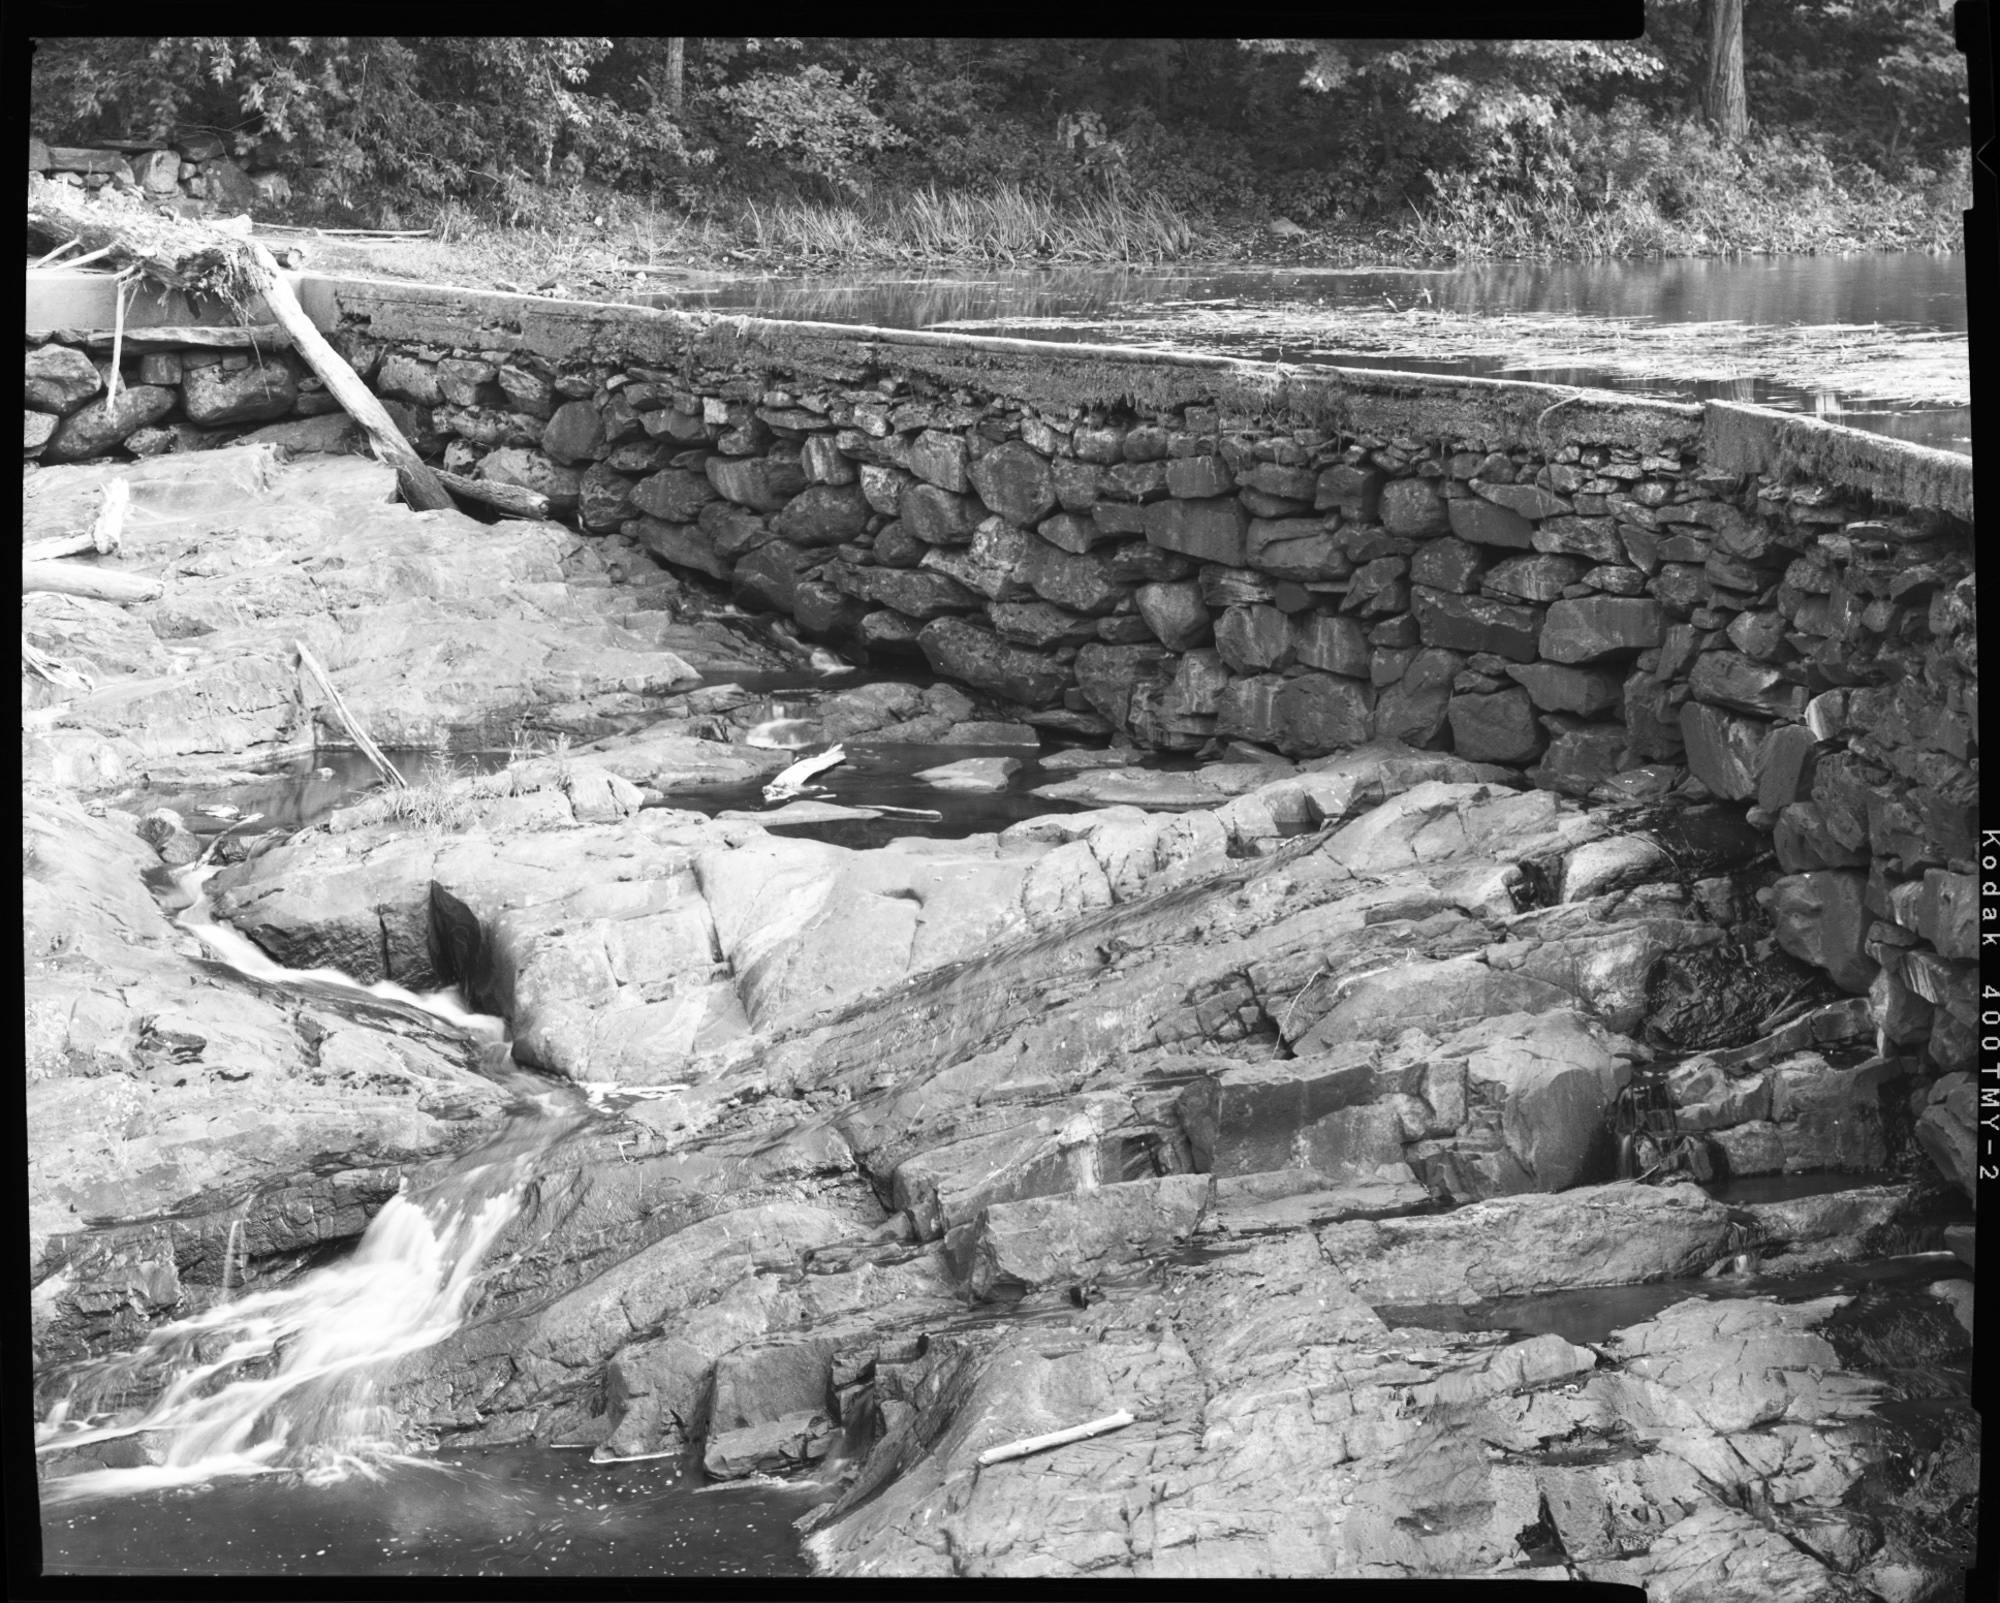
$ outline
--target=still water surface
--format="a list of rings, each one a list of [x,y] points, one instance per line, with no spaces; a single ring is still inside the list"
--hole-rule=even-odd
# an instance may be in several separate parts
[[[1750,373],[1728,378],[1686,378],[1552,359],[1546,350],[1440,359],[1330,349],[1311,335],[1313,314],[1422,310],[1465,317],[1526,314],[1575,319],[1633,319],[1655,324],[1739,324],[1759,334],[1794,326],[1963,336],[1968,327],[1966,270],[1963,256],[1906,252],[1572,263],[1491,263],[1451,268],[1179,267],[1093,267],[743,279],[646,297],[651,304],[790,319],[1123,343],[1297,362],[1533,379],[1676,399],[1753,401],[1969,455],[1970,406],[1913,402],[1889,392],[1865,395],[1833,385]],[[1262,309],[1266,318],[1217,318],[1218,310]],[[1283,326],[1291,337],[1272,340],[1268,327]]]

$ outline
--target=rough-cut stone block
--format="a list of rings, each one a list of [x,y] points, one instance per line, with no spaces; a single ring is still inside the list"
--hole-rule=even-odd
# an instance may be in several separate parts
[[[606,444],[603,418],[597,407],[589,400],[570,400],[556,408],[541,436],[542,449],[555,461],[567,465],[593,460]],[[385,375],[397,358],[384,360],[383,367]]]
[[[858,598],[892,608],[914,618],[929,619],[979,610],[983,598],[947,575],[926,569],[894,569],[877,567],[857,570],[846,582]]]
[[[1457,653],[1437,648],[1408,652],[1409,659],[1400,677],[1378,695],[1374,715],[1375,734],[1383,740],[1398,740],[1421,749],[1435,748],[1444,737],[1453,682],[1466,660]]]
[[[913,481],[909,474],[892,466],[863,462],[858,468],[859,481],[870,507],[882,515],[893,518],[900,517],[903,497],[906,489]]]
[[[635,507],[632,497],[634,481],[600,463],[594,463],[581,474],[579,485],[578,520],[584,529],[594,532],[608,532],[634,515]]]
[[[1315,494],[1316,476],[1309,469],[1284,466],[1275,462],[1259,462],[1246,473],[1238,475],[1237,482],[1240,487],[1287,500],[1309,502]]]
[[[1517,512],[1483,498],[1460,498],[1447,501],[1448,519],[1452,533],[1459,539],[1481,546],[1508,548],[1525,551],[1533,549],[1534,525]]]
[[[1664,621],[1660,606],[1652,599],[1599,596],[1554,602],[1549,608],[1540,639],[1540,656],[1558,663],[1588,662],[1624,650],[1643,649],[1659,645]]]
[[[1586,569],[1582,559],[1561,555],[1535,555],[1502,561],[1483,576],[1479,588],[1486,593],[1533,602],[1546,602],[1560,599],[1567,588],[1579,581]]]
[[[1490,652],[1522,663],[1536,660],[1544,621],[1540,608],[1415,586],[1412,590],[1412,607],[1424,644],[1475,653]]]
[[[24,410],[24,455],[31,457],[39,456],[60,421],[54,414],[32,410]]]
[[[1215,648],[1234,673],[1248,675],[1288,667],[1295,658],[1295,645],[1290,618],[1271,605],[1230,607],[1215,623]]]
[[[1515,764],[1528,762],[1542,750],[1547,740],[1528,694],[1522,689],[1509,689],[1487,694],[1455,694],[1447,707],[1455,754],[1470,761]]]
[[[1059,457],[1050,463],[1052,481],[1059,504],[1064,510],[1075,513],[1088,513],[1101,497],[1100,470],[1096,465],[1080,462],[1068,457]]]
[[[972,496],[956,494],[926,483],[911,483],[904,489],[900,505],[901,522],[912,536],[929,544],[963,544],[970,540],[981,519],[978,502]]]
[[[1098,638],[1095,620],[1076,615],[1045,601],[997,601],[989,604],[986,611],[997,633],[1010,643],[1042,651],[1061,645],[1080,645]]]
[[[68,346],[49,344],[27,351],[24,392],[25,407],[67,417],[104,389],[104,381],[96,366],[84,352]]]
[[[532,419],[549,419],[555,407],[554,391],[548,380],[529,370],[504,364],[498,371],[497,380],[510,408]]]
[[[1817,764],[1818,744],[1810,730],[1802,724],[1787,724],[1774,729],[1767,739],[1759,760],[1757,800],[1759,806],[1773,813],[1810,797],[1813,777]]]
[[[1581,798],[1591,795],[1597,787],[1618,775],[1627,745],[1626,731],[1618,724],[1587,724],[1554,732],[1539,764],[1528,772],[1536,786]]]
[[[580,498],[581,474],[574,468],[557,464],[540,451],[516,447],[493,450],[480,460],[475,470],[476,477],[531,490],[547,497],[552,510],[563,511],[575,508]]]
[[[1378,515],[1383,527],[1392,535],[1413,538],[1446,533],[1450,527],[1445,501],[1435,481],[1422,478],[1394,479],[1383,487],[1380,495]]]
[[[1173,459],[1166,464],[1166,480],[1169,493],[1177,498],[1195,499],[1226,495],[1234,486],[1234,476],[1224,459],[1212,454]]]
[[[834,545],[861,537],[872,511],[858,485],[813,484],[807,486],[789,500],[772,521],[772,527],[779,535],[804,545]]]
[[[1212,634],[1212,613],[1202,598],[1199,584],[1191,580],[1141,585],[1134,594],[1139,613],[1156,638],[1171,651],[1190,651],[1205,644]]]
[[[771,514],[780,511],[791,498],[805,488],[804,473],[798,463],[781,458],[710,456],[702,463],[704,472],[718,493],[729,501]]]
[[[256,363],[231,372],[217,365],[186,371],[180,393],[188,420],[204,428],[275,419],[290,412],[298,396],[296,380],[284,362]]]
[[[378,391],[401,398],[422,406],[435,406],[447,399],[441,386],[436,365],[398,352],[391,352],[382,359],[375,385]],[[587,403],[576,403],[591,412],[594,418],[595,410]],[[580,454],[587,459],[587,450]]]
[[[1869,861],[1867,845],[1851,846],[1838,839],[1828,825],[1819,807],[1809,800],[1787,805],[1781,810],[1773,827],[1773,849],[1781,868],[1789,874],[1820,868],[1866,866]]]
[[[1737,717],[1705,704],[1689,700],[1680,711],[1680,729],[1690,770],[1707,788],[1726,800],[1744,800],[1756,795],[1757,763],[1770,726],[1760,721]]]
[[[966,469],[971,482],[985,506],[1019,527],[1031,527],[1056,507],[1056,496],[1047,461],[1019,441],[1009,441],[994,448]]]
[[[1125,596],[1125,588],[1112,578],[1103,559],[1091,554],[1073,554],[1032,536],[1021,570],[1022,579],[1042,598],[1074,611],[1096,615],[1110,613]]]
[[[1385,475],[1377,468],[1342,464],[1323,469],[1316,482],[1314,504],[1316,510],[1337,509],[1345,519],[1371,521],[1377,516]]]
[[[1368,677],[1370,670],[1370,648],[1364,627],[1357,619],[1340,615],[1316,612],[1299,618],[1295,623],[1294,636],[1298,660],[1309,666],[1351,677]]]
[[[1508,676],[1525,689],[1536,707],[1542,711],[1574,714],[1587,717],[1620,705],[1624,684],[1615,673],[1599,670],[1588,670],[1554,664],[1539,663],[1527,665],[1511,665],[1505,670]]]
[[[1795,720],[1802,717],[1809,694],[1805,685],[1788,680],[1781,672],[1735,651],[1704,651],[1696,660],[1689,681],[1690,692],[1696,699],[1762,717]]]
[[[1561,497],[1530,484],[1499,484],[1475,478],[1470,481],[1470,487],[1482,498],[1527,519],[1540,519],[1569,514],[1572,510],[1571,504]]]
[[[1122,584],[1139,584],[1173,582],[1193,577],[1200,567],[1193,558],[1154,546],[1142,540],[1130,540],[1117,545],[1102,553],[1112,577]]]
[[[1865,937],[1873,917],[1865,905],[1866,874],[1836,870],[1820,870],[1779,879],[1772,885],[1770,911],[1774,934],[1780,946],[1795,957],[1824,969],[1841,988],[1858,995],[1867,993],[1879,967],[1865,950]]]
[[[869,611],[862,619],[859,626],[859,634],[864,644],[873,647],[896,648],[914,646],[924,624],[889,609]]]
[[[1125,430],[1114,426],[1076,429],[1072,436],[1072,448],[1078,460],[1089,464],[1112,464],[1122,461]]]
[[[1036,531],[1046,541],[1059,549],[1078,555],[1086,554],[1095,546],[1118,537],[1103,529],[1094,519],[1067,512],[1060,512],[1042,521]]]
[[[1537,527],[1533,539],[1534,549],[1542,553],[1577,555],[1598,563],[1621,563],[1625,554],[1615,521],[1607,517],[1557,517],[1544,522]]]
[[[1209,562],[1239,568],[1245,565],[1249,521],[1239,501],[1233,496],[1202,500],[1163,500],[1146,507],[1143,516],[1144,533],[1148,543]]]
[[[1285,679],[1271,674],[1233,680],[1217,700],[1216,733],[1239,736],[1274,747],[1290,755],[1321,755],[1365,743],[1373,735],[1372,688],[1365,681],[1320,674]]]
[[[1173,655],[1155,643],[1088,644],[1079,651],[1074,667],[1078,689],[1088,704],[1115,726],[1123,726],[1127,722],[1134,685],[1152,681],[1171,669]]]
[[[632,504],[641,511],[657,519],[677,523],[693,521],[707,504],[716,501],[716,492],[707,475],[680,469],[666,468],[642,481],[631,493]]]
[[[42,450],[43,460],[51,462],[79,461],[111,449],[137,431],[157,422],[174,408],[177,393],[164,387],[142,385],[121,389],[114,406],[106,396],[94,399],[60,421]]]
[[[963,437],[927,429],[909,447],[904,464],[917,477],[948,491],[964,494],[972,485],[968,476],[967,443]]]
[[[1410,560],[1409,577],[1413,583],[1437,590],[1465,593],[1478,589],[1480,575],[1486,559],[1476,546],[1456,537],[1446,537],[1426,541]]]
[[[657,518],[644,516],[627,520],[620,525],[620,532],[670,564],[690,568],[723,581],[730,580],[734,565],[715,550],[712,542],[696,526],[665,522]]]
[[[773,538],[738,560],[732,573],[732,593],[740,605],[757,610],[777,611],[790,615],[793,609],[795,592],[801,578],[809,569],[810,560],[806,552],[789,542]]]
[[[1060,699],[1068,675],[1063,667],[1038,654],[1007,644],[991,631],[959,618],[941,617],[926,625],[916,640],[934,672],[990,692],[1030,708],[1048,707]]]
[[[1027,596],[1031,587],[1028,581],[1031,554],[1036,545],[1034,537],[995,516],[984,520],[969,545],[962,547],[922,546],[920,566],[943,573],[992,601],[1011,601]]]

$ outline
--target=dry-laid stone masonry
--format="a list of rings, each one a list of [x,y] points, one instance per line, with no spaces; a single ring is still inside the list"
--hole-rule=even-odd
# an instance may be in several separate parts
[[[1191,752],[1230,738],[1310,759],[1386,737],[1524,771],[1535,784],[1575,796],[1716,798],[1746,804],[1785,868],[1768,908],[1785,948],[1865,996],[1884,1033],[1950,1071],[1970,1064],[1978,689],[1970,466],[1965,459],[1743,407],[1638,402],[1532,385],[1331,371],[1299,373],[1231,361],[580,306],[464,292],[342,282],[311,301],[347,355],[450,467],[543,490],[588,533],[622,532],[677,569],[728,584],[743,604],[790,614],[807,635],[851,653],[915,661],[1011,705],[1013,717],[1048,732],[1125,735],[1150,748]],[[42,383],[84,382],[75,362],[49,356]]]

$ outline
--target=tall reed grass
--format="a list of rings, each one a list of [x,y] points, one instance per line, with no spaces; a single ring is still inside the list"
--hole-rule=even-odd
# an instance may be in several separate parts
[[[1431,259],[1583,259],[1645,256],[1892,249],[1954,250],[1963,248],[1962,211],[1970,196],[1969,172],[1962,170],[1910,185],[1860,172],[1778,193],[1739,183],[1698,181],[1670,216],[1645,193],[1614,194],[1602,201],[1587,200],[1565,185],[1538,186],[1529,192],[1488,190],[1464,174],[1431,174],[1434,195],[1426,205],[1411,204],[1411,213],[1392,237],[1394,248]]]
[[[899,262],[972,260],[1010,264],[1047,260],[1149,262],[1181,259],[1196,251],[1200,235],[1194,223],[1169,201],[1156,196],[1128,197],[1095,196],[1066,200],[1019,184],[1003,184],[989,192],[942,191],[934,186],[893,194],[871,193],[851,203],[782,202],[745,205],[739,231],[758,254],[850,260]]]

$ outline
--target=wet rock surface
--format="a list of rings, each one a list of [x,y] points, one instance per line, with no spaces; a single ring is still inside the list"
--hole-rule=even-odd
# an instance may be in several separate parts
[[[171,578],[166,596],[89,630],[103,682],[36,739],[29,770],[110,787],[154,764],[283,745],[306,725],[288,640],[307,640],[377,737],[409,740],[539,707],[581,742],[436,786],[427,815],[379,797],[244,853],[213,881],[215,913],[281,963],[422,990],[450,985],[513,1029],[509,1069],[427,1015],[242,980],[171,923],[138,875],[187,848],[171,826],[31,783],[27,904],[34,1330],[45,1363],[121,1346],[240,1275],[274,1283],[349,1245],[403,1181],[418,1189],[473,1144],[519,1140],[524,1085],[561,1103],[463,1325],[397,1366],[389,1393],[409,1429],[445,1441],[589,1444],[605,1459],[686,1451],[722,1480],[847,1459],[805,1542],[814,1567],[832,1575],[1527,1577],[1621,1580],[1665,1599],[1916,1597],[1957,1582],[1977,1495],[1963,1272],[1942,1259],[1914,1313],[1845,1289],[1788,1297],[1784,1278],[1941,1246],[1963,1210],[1970,1092],[1886,1036],[1877,978],[1950,994],[1875,924],[1957,951],[1958,892],[1942,870],[1882,919],[1860,895],[1661,828],[1656,814],[1537,788],[1459,753],[1381,741],[1325,758],[1281,733],[1333,711],[1282,700],[1239,708],[1247,746],[1184,771],[1081,767],[1044,795],[1085,806],[986,832],[838,846],[761,811],[756,791],[798,750],[740,687],[688,685],[778,660],[772,647],[683,611],[639,545],[381,506],[382,470],[358,461],[315,464],[310,519],[278,466],[243,451],[223,491],[155,463],[134,471],[134,503],[158,514],[121,561]],[[1427,569],[1414,606],[1462,635],[1434,719],[1525,742],[1543,698],[1597,708],[1605,653],[1660,648],[1653,602],[1515,605],[1469,596],[1477,564]],[[1032,658],[947,615],[915,642],[1001,704],[942,686],[870,685],[817,698],[808,741],[1007,747],[1061,698]],[[1642,1078],[1732,1177],[1843,1172],[1833,1190],[1726,1204],[1691,1184],[1620,1181],[1614,1110]],[[1688,1293],[1604,1334],[1519,1333],[1392,1321],[1385,1311],[1668,1283]],[[1044,517],[1072,485],[1021,446],[966,461],[940,446],[910,464],[929,487]],[[1075,655],[1101,735],[1145,701],[1163,721],[1214,716],[1147,700],[1156,647],[1103,640]],[[1167,550],[1240,562],[1241,508],[1151,499],[1139,520]],[[1216,593],[1218,651],[1296,649],[1250,597]],[[1132,1426],[1022,1460],[978,1467],[982,1450],[1126,1410]],[[707,480],[746,508],[777,496],[765,458],[708,457]],[[89,469],[39,470],[44,518],[89,521]],[[1535,627],[1557,629],[1575,678],[1510,680]],[[1406,485],[1381,505],[1390,532],[1460,525]],[[1381,486],[1270,475],[1272,488],[1371,500]],[[51,651],[85,638],[69,611],[28,606]],[[1850,839],[1854,803],[1822,769],[1811,790]],[[187,528],[235,518],[233,538],[186,557]],[[596,449],[566,406],[549,423],[563,449]],[[1725,969],[1756,979],[1689,1014]],[[746,803],[718,817],[682,804],[706,790]],[[1507,545],[1512,526],[1466,519],[1465,538]],[[1155,463],[1099,441],[1107,472]],[[952,781],[1010,782],[994,756]],[[325,516],[356,525],[328,557]],[[937,551],[976,538],[941,518]],[[830,535],[857,509],[824,497]]]

